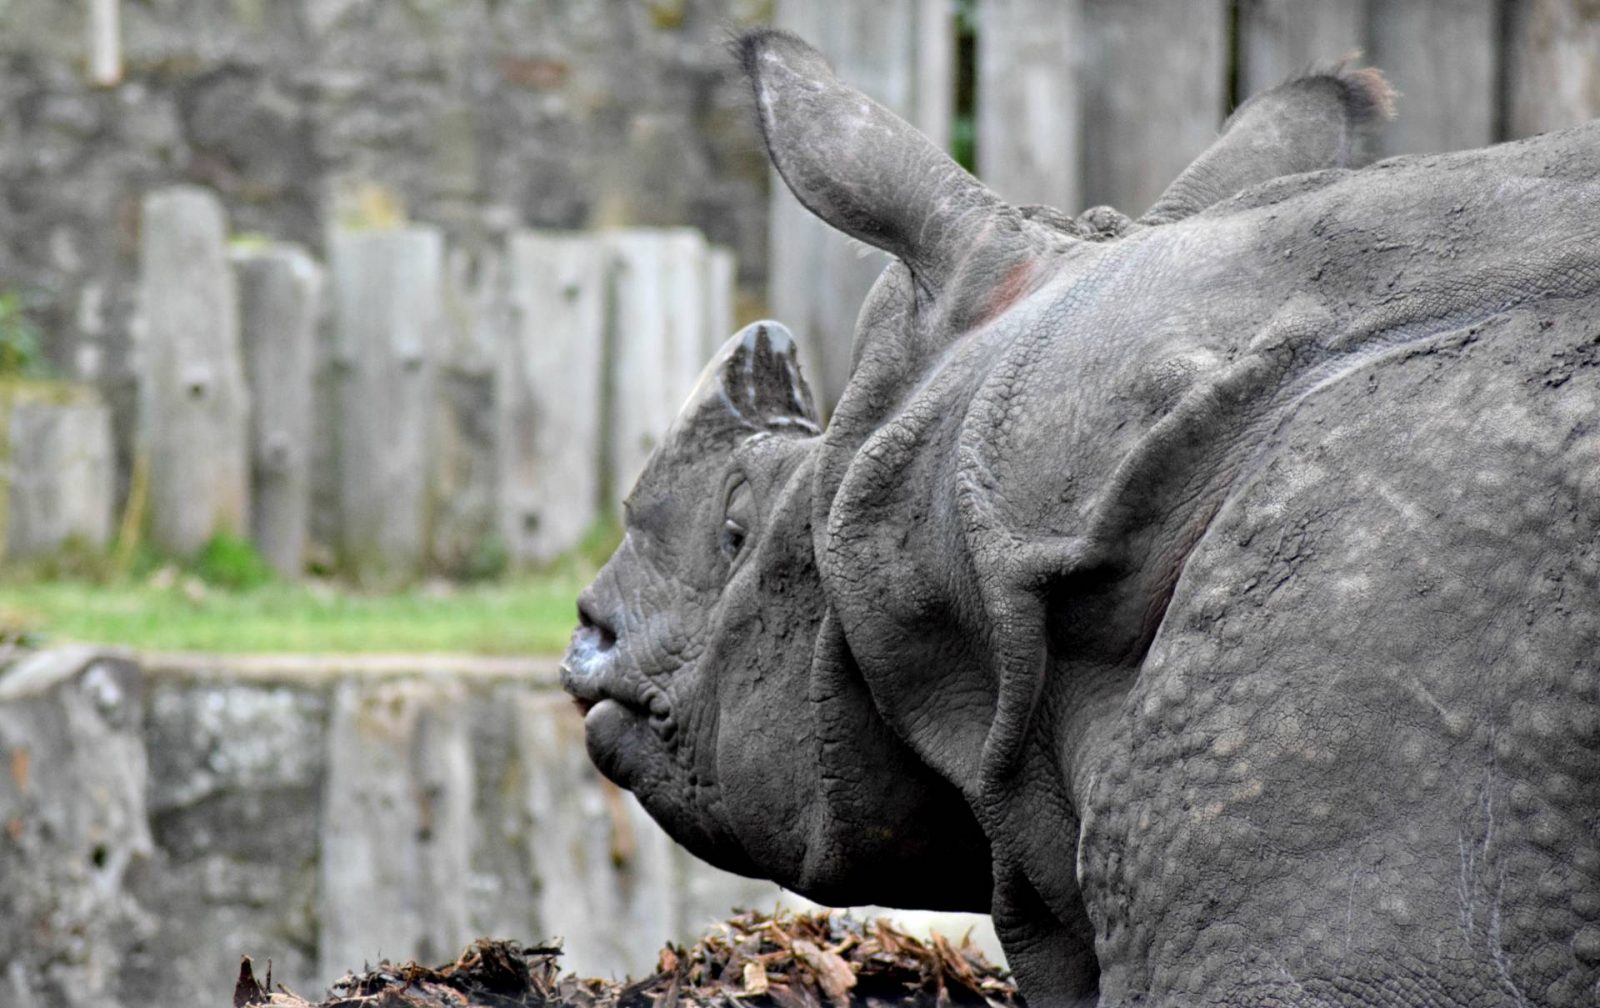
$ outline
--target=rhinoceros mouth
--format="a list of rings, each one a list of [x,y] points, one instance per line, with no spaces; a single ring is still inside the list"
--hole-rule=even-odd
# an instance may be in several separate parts
[[[585,661],[580,649],[574,648],[563,661],[560,668],[562,686],[571,696],[575,705],[586,718],[602,703],[610,702],[618,705],[642,720],[656,721],[665,716],[667,708],[664,697],[649,695],[635,695],[635,691],[630,689],[613,662],[603,658]]]

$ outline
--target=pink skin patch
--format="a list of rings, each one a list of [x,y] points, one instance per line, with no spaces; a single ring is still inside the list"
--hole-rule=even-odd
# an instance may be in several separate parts
[[[991,291],[973,327],[985,325],[1002,314],[1032,290],[1036,272],[1036,261],[1028,257],[1011,266]]]

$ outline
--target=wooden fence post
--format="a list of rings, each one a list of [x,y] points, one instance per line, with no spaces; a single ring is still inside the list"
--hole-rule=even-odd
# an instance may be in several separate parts
[[[706,337],[700,352],[702,364],[709,361],[721,346],[736,330],[736,314],[734,302],[736,287],[737,266],[734,252],[728,248],[713,245],[708,251],[705,275],[706,285]]]
[[[1583,0],[1527,0],[1509,5],[1511,17],[1505,45],[1506,83],[1503,140],[1576,125],[1600,116],[1600,18],[1600,8]]]
[[[184,186],[149,192],[143,202],[140,263],[140,299],[143,334],[139,372],[140,451],[149,455],[149,532],[156,547],[181,555],[192,554],[216,533],[244,534],[248,526],[248,398],[241,360],[235,282],[226,258],[224,213],[219,200],[207,190]]]
[[[1290,79],[1315,66],[1330,64],[1366,47],[1366,0],[1242,0],[1239,6],[1239,57],[1240,100]]]
[[[381,950],[395,950],[424,961],[446,958],[474,932],[468,913],[472,849],[474,776],[471,758],[471,726],[465,715],[465,686],[460,681],[400,680],[373,687],[351,679],[333,691],[328,720],[328,761],[319,839],[319,957],[322,976],[337,976]],[[393,828],[375,833],[366,825],[376,818],[390,818]]]
[[[109,541],[112,518],[114,459],[109,410],[91,387],[22,383],[0,389],[0,423],[4,423],[3,458],[0,467],[0,558],[19,559],[53,552],[74,538],[91,547],[102,547]]]
[[[700,369],[706,322],[699,300],[704,289],[704,242],[697,233],[683,229],[659,230],[621,229],[605,235],[611,259],[609,299],[612,307],[606,341],[606,359],[610,370],[606,396],[610,409],[607,419],[609,508],[627,494],[684,401]]]
[[[120,0],[89,0],[87,25],[88,73],[90,83],[96,86],[105,87],[117,84],[122,77],[121,33],[119,11]]]
[[[1398,117],[1380,132],[1379,151],[1385,154],[1432,152],[1478,147],[1493,141],[1496,77],[1495,40],[1498,34],[1495,0],[1418,0],[1404,3],[1377,3],[1370,5],[1369,54],[1372,64],[1381,68],[1402,97]]]
[[[1047,204],[1074,215],[1080,208],[1081,135],[1079,66],[1082,50],[1080,0],[987,0],[979,5],[977,33],[976,146],[978,175],[1007,201],[1017,204]]]
[[[436,348],[442,332],[442,237],[435,228],[408,227],[387,230],[335,231],[329,244],[336,313],[336,422],[340,557],[343,567],[362,581],[404,579],[419,574],[427,553],[428,487],[435,406]]]
[[[602,354],[605,335],[605,247],[600,239],[586,235],[521,232],[511,236],[508,301],[511,316],[500,337],[494,380],[498,529],[514,567],[542,564],[577,545],[598,514],[601,452]]]
[[[524,773],[522,799],[528,824],[526,863],[539,884],[536,918],[547,931],[564,935],[580,962],[647,963],[659,941],[645,936],[682,933],[676,911],[685,898],[671,872],[674,843],[649,819],[634,797],[599,777],[583,753],[583,727],[571,704],[553,696],[526,693],[509,699],[516,712],[515,759],[535,772]],[[630,927],[618,928],[616,921],[629,921]]]
[[[312,385],[316,333],[321,304],[323,270],[302,247],[284,244],[233,249],[231,256],[239,290],[240,320],[246,375],[254,408],[251,422],[252,460],[251,536],[258,550],[270,566],[283,577],[296,578],[302,573],[308,532],[310,444],[315,436]]]
[[[942,147],[948,145],[951,112],[950,99],[954,57],[950,5],[944,0],[882,0],[868,4],[851,0],[779,0],[774,23],[799,34],[830,58],[839,77],[909,120]],[[799,338],[806,376],[824,409],[832,406],[848,378],[856,317],[868,290],[887,263],[887,257],[837,233],[803,209],[774,174],[769,224],[770,234],[768,301],[772,316],[787,325]]]
[[[1083,197],[1086,204],[1109,204],[1133,217],[1142,214],[1184,167],[1214,140],[1225,110],[1228,57],[1228,13],[1226,0],[1144,0],[1136,4],[1118,0],[1084,0],[1083,123],[1084,170]]]
[[[663,284],[670,300],[666,321],[670,329],[667,342],[667,381],[663,389],[665,409],[669,424],[678,415],[706,362],[704,350],[710,329],[707,296],[707,279],[709,267],[709,248],[702,233],[692,228],[667,228],[660,233],[665,252]],[[666,432],[663,428],[655,432],[657,439]]]

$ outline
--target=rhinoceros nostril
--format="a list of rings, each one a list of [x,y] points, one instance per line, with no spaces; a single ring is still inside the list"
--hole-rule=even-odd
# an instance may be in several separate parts
[[[580,601],[578,605],[578,614],[580,625],[596,632],[598,636],[597,650],[603,652],[611,649],[616,644],[616,635],[611,626],[595,616],[584,602]]]

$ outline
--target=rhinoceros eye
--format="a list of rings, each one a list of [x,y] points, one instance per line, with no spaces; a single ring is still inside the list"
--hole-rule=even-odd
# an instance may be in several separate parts
[[[747,482],[740,480],[728,493],[723,522],[719,534],[719,546],[725,558],[730,562],[738,558],[745,545],[753,519],[753,499]]]
[[[730,560],[734,559],[742,549],[746,536],[746,530],[735,521],[731,519],[726,519],[721,534],[721,548],[726,558]]]

